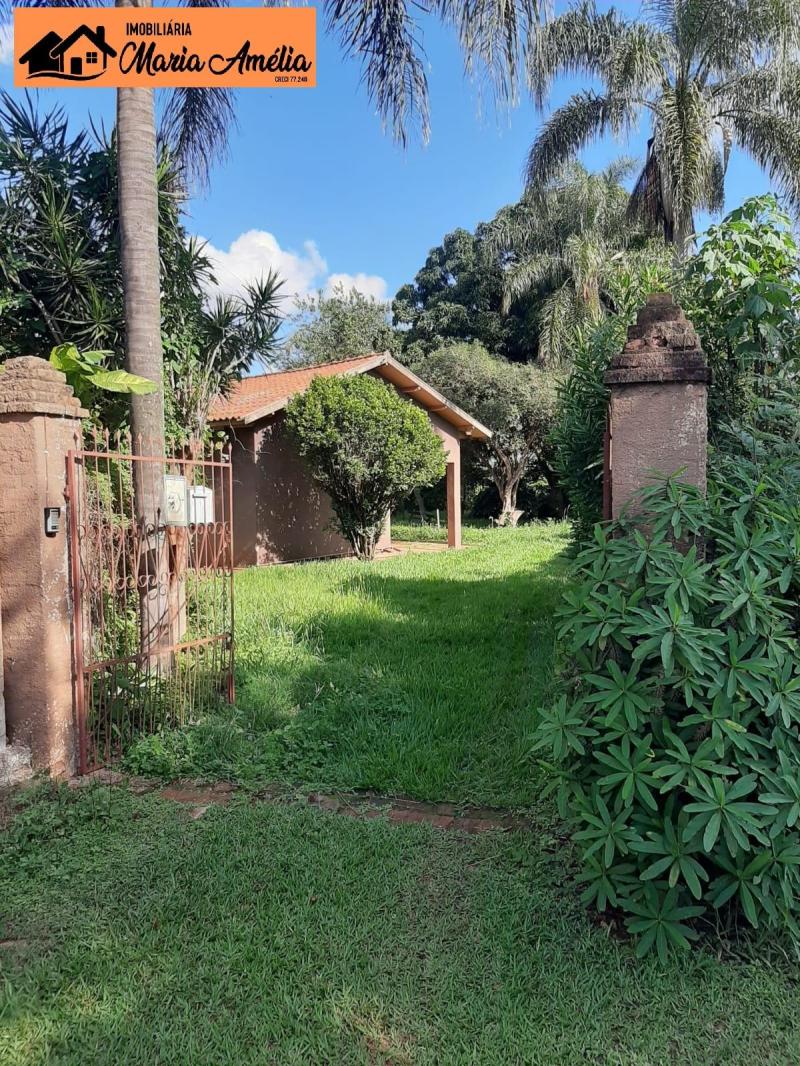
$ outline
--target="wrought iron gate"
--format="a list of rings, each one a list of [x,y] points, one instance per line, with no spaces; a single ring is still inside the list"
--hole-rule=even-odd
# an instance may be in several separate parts
[[[67,462],[68,527],[73,611],[74,694],[80,748],[79,765],[81,774],[116,759],[135,736],[190,722],[225,699],[233,702],[234,610],[231,453],[219,446],[210,451],[172,456],[132,454],[130,437],[95,434],[82,450],[70,451]],[[149,522],[137,517],[134,484],[158,485],[160,505]]]

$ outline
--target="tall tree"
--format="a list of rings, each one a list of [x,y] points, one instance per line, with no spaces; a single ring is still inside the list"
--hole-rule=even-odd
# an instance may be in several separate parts
[[[393,300],[393,322],[400,327],[404,359],[424,367],[426,355],[450,341],[479,342],[496,354],[518,361],[529,361],[536,357],[536,323],[534,303],[523,298],[516,301],[509,315],[503,311],[503,256],[490,254],[479,228],[475,235],[461,228],[447,234],[440,245],[432,249],[412,282],[401,287]]]
[[[492,440],[476,446],[475,459],[480,470],[496,487],[500,501],[501,522],[516,525],[518,489],[524,477],[535,470],[553,486],[557,483],[551,462],[549,436],[552,428],[556,397],[556,380],[552,373],[538,367],[516,363],[493,356],[478,342],[447,345],[428,355],[425,365],[426,378],[451,400],[472,413],[492,431]]]
[[[590,141],[609,132],[617,135],[637,125],[643,112],[650,116],[651,129],[646,160],[630,199],[630,213],[660,227],[680,260],[694,231],[694,213],[696,209],[719,210],[723,205],[725,176],[732,144],[751,154],[795,207],[800,207],[800,66],[797,57],[800,29],[797,0],[649,0],[644,6],[644,21],[631,20],[615,9],[599,13],[593,0],[586,0],[538,29],[529,56],[528,77],[537,104],[542,108],[554,79],[561,74],[583,74],[600,82],[601,90],[582,89],[550,115],[531,148],[527,169],[528,187],[540,188],[560,172],[563,164]]]
[[[108,352],[103,364],[117,372],[124,364],[124,314],[120,290],[121,260],[117,191],[118,160],[115,135],[94,140],[82,130],[71,134],[62,107],[40,112],[29,95],[19,99],[0,93],[0,360],[73,343],[83,351],[94,349]],[[184,198],[170,154],[162,145],[157,169],[161,304],[168,436],[180,442],[203,435],[208,408],[215,395],[245,373],[254,362],[272,360],[279,323],[277,279],[271,275],[247,287],[241,296],[218,296],[209,302],[207,293],[214,285],[213,268],[201,245],[188,235],[182,221]],[[130,424],[129,397],[100,392],[96,406],[104,425],[111,429]]]
[[[388,323],[390,304],[365,295],[354,288],[347,290],[340,284],[327,296],[322,291],[298,300],[296,312],[289,320],[295,327],[283,344],[282,358],[287,366],[310,366],[374,352],[390,351],[394,353],[399,349],[399,333]]]
[[[582,325],[599,320],[612,302],[610,291],[616,274],[646,245],[641,229],[627,219],[628,194],[621,182],[634,169],[634,160],[621,159],[595,174],[574,160],[565,165],[561,173],[517,203],[503,208],[482,230],[483,239],[503,265],[503,307],[507,312],[515,300],[531,294],[538,295],[538,355],[541,362],[552,364],[568,362],[576,330]]]

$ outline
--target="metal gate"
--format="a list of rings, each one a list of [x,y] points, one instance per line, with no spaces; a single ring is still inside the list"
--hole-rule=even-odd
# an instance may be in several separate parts
[[[168,456],[132,453],[130,437],[94,434],[83,450],[70,451],[67,461],[68,532],[73,613],[74,697],[79,739],[79,766],[81,774],[115,760],[137,735],[188,723],[226,700],[233,703],[234,611],[232,490],[230,451],[216,445],[212,450]],[[148,482],[157,485],[159,504],[149,522],[137,517],[135,486]]]

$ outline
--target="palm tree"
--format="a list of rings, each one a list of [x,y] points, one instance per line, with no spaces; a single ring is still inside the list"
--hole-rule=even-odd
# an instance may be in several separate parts
[[[599,135],[624,133],[636,125],[643,112],[650,115],[651,129],[646,160],[630,199],[630,214],[660,227],[681,261],[694,230],[695,209],[720,210],[724,199],[724,181],[731,148],[735,144],[751,155],[766,171],[794,208],[800,207],[800,65],[796,59],[800,35],[800,13],[797,0],[650,0],[643,5],[644,21],[631,21],[614,9],[600,14],[592,0],[586,0],[538,29],[529,52],[528,79],[538,107],[543,107],[550,85],[559,74],[587,74],[603,87],[577,92],[546,121],[531,148],[527,168],[527,184],[536,189],[552,179],[568,159]]]
[[[623,157],[600,172],[592,173],[576,161],[567,162],[560,173],[540,188],[529,191],[519,203],[505,207],[482,230],[481,235],[489,252],[498,258],[503,272],[503,309],[506,313],[514,300],[533,292],[542,296],[538,313],[539,325],[538,349],[540,361],[555,365],[566,363],[575,331],[585,323],[598,320],[612,302],[609,287],[615,276],[639,254],[646,243],[641,229],[627,218],[629,194],[621,183],[634,169],[635,161]]]

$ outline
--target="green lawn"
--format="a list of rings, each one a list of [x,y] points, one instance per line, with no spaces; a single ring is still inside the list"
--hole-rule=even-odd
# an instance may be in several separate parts
[[[192,822],[187,812],[158,799],[103,788],[70,802],[51,802],[28,818],[43,838],[0,851],[0,1061],[5,1066],[92,1066],[241,1066],[378,1066],[577,1066],[789,1065],[800,1062],[800,1000],[796,968],[781,960],[719,961],[703,949],[663,967],[654,959],[637,962],[629,945],[612,939],[583,913],[570,882],[569,853],[545,820],[535,833],[468,837],[421,827],[357,821],[309,809],[238,801]]]
[[[564,586],[566,526],[553,523],[510,530],[468,529],[464,551],[410,555],[369,565],[348,561],[249,570],[236,575],[237,713],[214,717],[195,730],[139,744],[131,764],[142,772],[225,775],[253,781],[280,780],[305,788],[372,789],[425,799],[516,806],[534,803],[540,787],[528,757],[533,712],[548,697],[554,669],[554,611]]]
[[[391,532],[393,542],[435,542],[446,543],[447,539],[446,517],[442,516],[441,523],[438,528],[434,521],[424,525],[419,522],[406,518],[392,519]],[[491,530],[491,525],[488,519],[465,519],[463,529],[463,537],[467,543],[480,543],[480,530]],[[539,527],[527,527],[528,532]],[[526,531],[524,526],[522,532]]]

